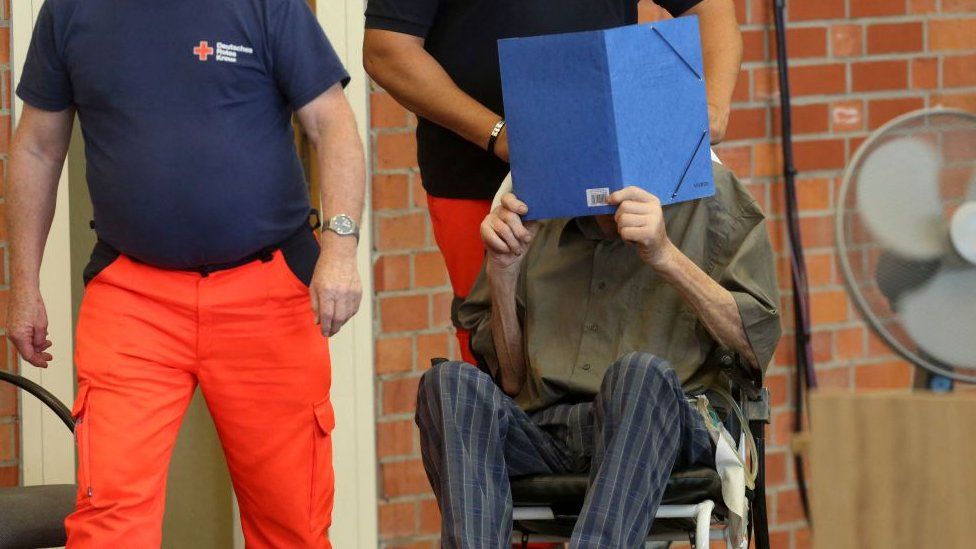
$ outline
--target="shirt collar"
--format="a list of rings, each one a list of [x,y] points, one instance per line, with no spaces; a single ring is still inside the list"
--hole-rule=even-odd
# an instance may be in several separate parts
[[[561,247],[572,239],[581,237],[588,240],[594,241],[598,241],[606,239],[605,235],[593,216],[582,216],[567,219],[560,233],[559,244]]]

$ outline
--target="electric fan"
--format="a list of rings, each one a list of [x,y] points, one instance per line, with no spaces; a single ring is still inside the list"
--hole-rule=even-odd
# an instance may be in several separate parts
[[[933,373],[969,383],[976,382],[976,115],[962,111],[940,108],[913,112],[896,118],[874,132],[858,150],[844,176],[837,203],[836,234],[841,271],[848,290],[866,321],[884,342],[910,362]]]

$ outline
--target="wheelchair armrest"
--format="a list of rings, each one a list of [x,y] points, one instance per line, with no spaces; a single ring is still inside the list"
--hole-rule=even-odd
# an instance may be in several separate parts
[[[761,399],[763,387],[762,378],[762,372],[742,362],[738,354],[729,348],[717,346],[708,357],[707,362],[717,364],[730,381],[733,392],[741,392],[748,400]]]
[[[768,424],[771,420],[770,397],[769,390],[765,387],[761,387],[759,399],[746,398],[742,404],[742,410],[746,420],[750,422],[760,422]]]
[[[748,422],[759,421],[766,423],[770,422],[770,397],[768,389],[763,386],[762,372],[742,362],[738,354],[728,348],[717,346],[709,356],[708,361],[717,364],[730,381],[732,392],[740,394],[742,412]]]

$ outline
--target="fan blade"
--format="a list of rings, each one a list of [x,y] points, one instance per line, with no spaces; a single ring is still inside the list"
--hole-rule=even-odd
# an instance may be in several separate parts
[[[903,296],[900,303],[903,327],[925,352],[942,362],[958,367],[976,368],[976,269],[964,268],[960,269],[943,269],[925,285]]]
[[[922,285],[932,278],[940,270],[941,260],[920,261],[907,259],[886,251],[881,254],[876,268],[875,277],[879,288],[883,295],[889,300],[892,310],[899,310],[898,301],[902,295]]]
[[[964,203],[960,206],[953,215],[950,227],[950,234],[951,240],[955,249],[958,254],[971,264],[976,265],[976,200]]]
[[[865,158],[858,173],[857,206],[870,232],[885,248],[907,259],[920,260],[936,259],[947,251],[947,224],[943,216],[943,207],[939,190],[940,159],[937,153],[927,142],[912,138],[900,138],[883,144]]]

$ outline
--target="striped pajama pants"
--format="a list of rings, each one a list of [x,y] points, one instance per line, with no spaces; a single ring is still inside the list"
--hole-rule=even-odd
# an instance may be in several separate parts
[[[442,546],[446,548],[504,548],[510,546],[512,502],[509,479],[522,475],[590,472],[590,488],[572,536],[571,548],[640,548],[652,522],[672,470],[695,464],[713,464],[713,446],[699,414],[687,401],[675,373],[664,360],[646,353],[630,353],[617,360],[608,370],[593,402],[557,405],[528,415],[497,387],[489,376],[467,363],[443,362],[425,373],[420,383],[416,421],[420,429],[423,462],[442,514]]]

